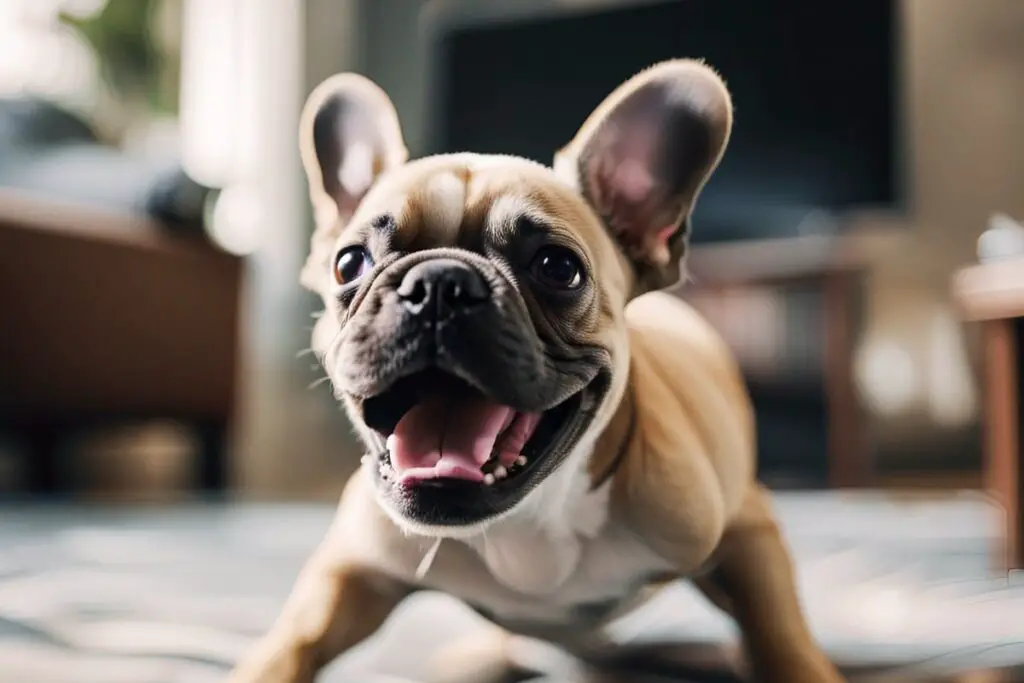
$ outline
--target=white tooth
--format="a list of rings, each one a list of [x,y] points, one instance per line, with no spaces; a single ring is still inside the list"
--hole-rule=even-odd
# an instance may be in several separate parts
[[[485,485],[493,485],[495,481],[495,475],[489,473],[485,475],[484,480]]]
[[[525,456],[521,455],[515,460],[515,464],[519,466],[525,466],[527,462],[527,458]]]
[[[389,453],[393,453],[396,443],[396,437],[393,433],[387,437],[386,442],[386,448]]]
[[[507,471],[504,466],[499,466],[495,468],[494,473],[493,472],[495,478],[499,479],[503,478],[507,475]]]

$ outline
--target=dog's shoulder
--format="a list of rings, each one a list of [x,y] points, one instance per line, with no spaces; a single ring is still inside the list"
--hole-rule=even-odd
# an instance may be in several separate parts
[[[628,454],[615,477],[616,498],[632,522],[660,553],[674,555],[680,564],[703,561],[736,511],[753,481],[755,465],[753,417],[750,402],[737,363],[724,340],[698,312],[677,297],[663,293],[650,293],[637,298],[626,309],[631,345],[631,367],[629,385],[635,413],[636,428],[628,446]]]
[[[691,372],[690,366],[710,375],[722,390],[728,392],[731,398],[740,400],[744,392],[741,375],[733,354],[722,337],[700,313],[679,297],[663,292],[652,292],[636,298],[626,307],[626,317],[634,345],[640,344],[638,351],[648,354],[666,371],[678,374]]]
[[[691,419],[703,437],[711,437],[707,432],[729,424],[749,449],[753,435],[753,415],[748,393],[737,360],[725,340],[699,312],[678,297],[662,292],[653,292],[634,299],[626,310],[632,353],[632,379],[648,394],[655,386],[671,400],[664,411],[652,401],[639,401],[655,411],[655,418],[672,420],[674,413],[682,413]],[[701,438],[707,450],[716,451],[713,438]]]

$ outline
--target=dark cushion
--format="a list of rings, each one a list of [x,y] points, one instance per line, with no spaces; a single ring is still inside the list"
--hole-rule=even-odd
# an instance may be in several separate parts
[[[6,152],[15,147],[32,147],[52,146],[69,142],[98,142],[98,137],[87,122],[72,113],[46,101],[30,97],[0,98],[0,152]],[[0,154],[0,164],[5,158],[7,154]]]
[[[85,121],[53,104],[33,99],[0,99],[0,187],[15,188],[53,197],[62,201],[76,201],[148,216],[175,230],[202,230],[206,202],[212,191],[189,178],[177,159],[148,159],[130,155],[101,142]]]

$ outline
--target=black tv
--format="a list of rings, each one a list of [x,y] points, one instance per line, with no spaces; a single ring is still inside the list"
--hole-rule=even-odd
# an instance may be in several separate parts
[[[702,57],[722,74],[731,89],[735,107],[735,126],[730,146],[721,166],[705,190],[694,217],[694,243],[791,236],[840,230],[849,211],[899,212],[905,205],[902,188],[899,83],[901,60],[898,9],[894,0],[864,0],[854,3],[824,3],[819,0],[663,0],[659,2],[598,3],[601,9],[562,11],[520,11],[498,17],[451,10],[445,21],[435,22],[433,48],[431,152],[471,151],[516,154],[550,164],[554,150],[566,143],[593,108],[620,82],[652,63],[675,57]],[[538,8],[582,3],[533,3]]]

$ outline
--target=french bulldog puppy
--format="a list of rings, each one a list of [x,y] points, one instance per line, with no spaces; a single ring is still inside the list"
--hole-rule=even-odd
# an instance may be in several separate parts
[[[369,453],[345,489],[331,531],[302,572],[278,622],[231,674],[232,683],[308,683],[328,663],[376,631],[400,600],[420,589],[440,590],[463,600],[495,625],[474,642],[454,643],[439,655],[440,677],[496,678],[515,662],[509,644],[536,637],[580,654],[601,643],[601,626],[673,579],[689,578],[742,629],[749,673],[755,680],[777,683],[830,683],[842,680],[813,639],[798,603],[790,557],[755,473],[754,422],[741,375],[725,344],[690,307],[660,290],[680,281],[694,203],[726,149],[732,123],[731,96],[715,71],[698,61],[678,60],[654,65],[623,84],[600,105],[549,167],[517,157],[463,153],[408,160],[395,110],[385,93],[363,77],[346,73],[327,80],[309,97],[301,123],[301,147],[317,223],[301,282],[322,297],[326,309],[315,328],[312,344]]]

